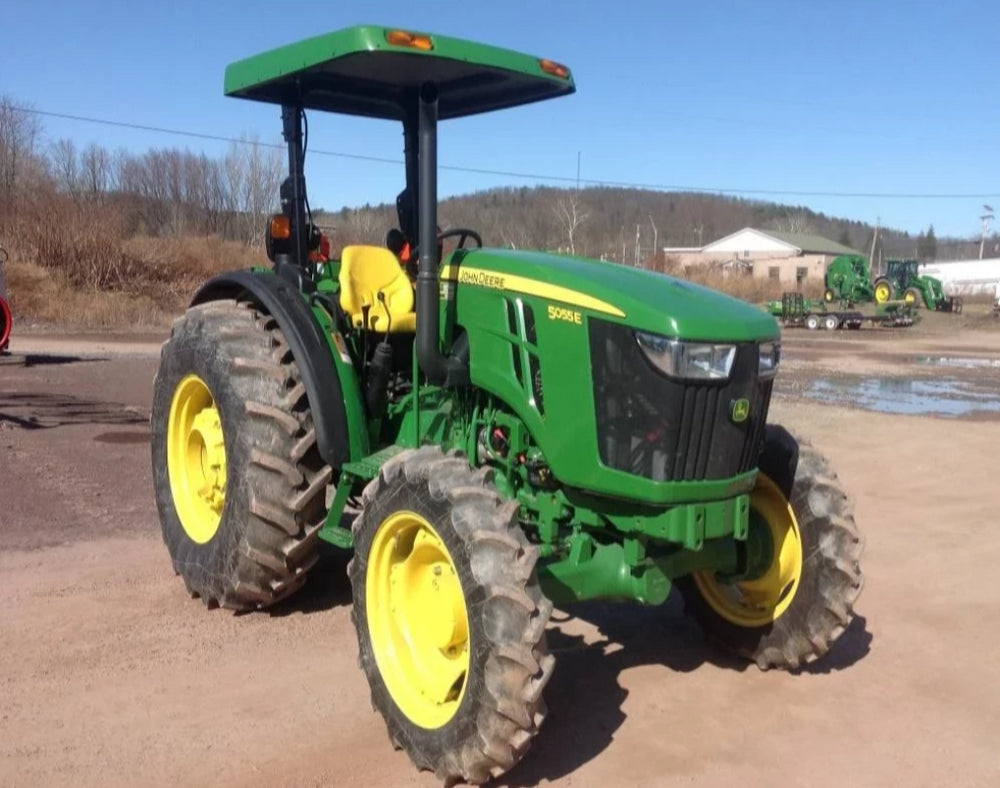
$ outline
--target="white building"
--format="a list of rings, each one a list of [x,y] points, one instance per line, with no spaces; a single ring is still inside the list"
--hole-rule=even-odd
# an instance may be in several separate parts
[[[920,265],[919,273],[940,279],[947,295],[970,295],[982,293],[995,293],[1000,283],[1000,258],[937,262]]]
[[[810,279],[823,280],[828,264],[839,255],[859,255],[858,251],[815,234],[780,232],[747,227],[700,248],[684,247],[668,247],[663,250],[666,255],[675,259],[682,268],[697,265],[714,265],[727,268],[742,268],[751,270],[755,277],[776,279],[788,283],[795,283]]]

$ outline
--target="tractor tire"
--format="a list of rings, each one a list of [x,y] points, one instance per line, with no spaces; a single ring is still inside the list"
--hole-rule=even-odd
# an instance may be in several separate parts
[[[7,302],[1,294],[0,297],[0,352],[5,351],[9,342],[11,332],[13,323],[12,313]]]
[[[825,655],[851,622],[855,602],[864,586],[859,562],[864,543],[853,518],[852,506],[825,458],[806,442],[799,442],[784,429],[768,425],[757,484],[751,498],[752,513],[765,520],[773,535],[775,517],[784,517],[797,528],[797,540],[790,529],[764,577],[728,584],[710,571],[698,572],[677,581],[687,609],[700,623],[707,636],[725,650],[756,663],[760,669],[779,668],[795,670]],[[762,589],[772,571],[777,572],[779,594],[768,595]],[[770,509],[771,516],[760,513]]]
[[[922,295],[920,290],[914,287],[909,287],[904,291],[903,298],[904,303],[908,306],[919,306],[922,301]]]
[[[836,299],[836,295],[834,291],[830,288],[826,288],[823,294],[823,298],[826,303],[833,303]]]
[[[538,551],[528,543],[517,521],[518,505],[501,497],[492,484],[492,471],[471,469],[466,458],[427,447],[403,452],[385,464],[363,493],[363,511],[354,523],[355,555],[348,569],[354,591],[353,619],[359,642],[359,663],[369,682],[373,707],[383,715],[393,745],[406,751],[417,768],[431,770],[448,785],[458,781],[480,784],[505,772],[522,758],[547,713],[542,693],[556,662],[547,650],[545,630],[553,606],[541,593],[534,570]]]
[[[892,300],[893,290],[891,281],[887,278],[883,277],[878,277],[873,283],[873,295],[874,299],[877,304],[883,304]]]
[[[820,325],[820,320],[819,316],[815,315],[808,315],[805,320],[804,324],[807,330],[817,330]]]
[[[325,497],[333,472],[319,455],[311,413],[297,365],[275,320],[251,304],[227,300],[196,305],[175,321],[169,340],[164,344],[154,386],[151,426],[153,478],[162,532],[176,572],[181,575],[190,594],[208,605],[243,611],[270,606],[300,588],[318,556],[318,532],[326,515]]]

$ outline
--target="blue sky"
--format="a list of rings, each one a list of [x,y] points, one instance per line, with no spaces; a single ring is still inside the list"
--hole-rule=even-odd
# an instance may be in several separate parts
[[[564,62],[573,68],[579,92],[568,98],[444,124],[439,159],[444,164],[575,177],[579,150],[583,178],[695,187],[808,192],[994,195],[959,199],[760,196],[826,212],[917,232],[932,223],[939,235],[977,235],[983,201],[1000,207],[1000,101],[1000,5],[986,2],[863,1],[657,2],[472,2],[256,2],[5,0],[0,48],[0,93],[43,110],[230,136],[257,134],[266,141],[279,141],[277,108],[222,97],[222,76],[227,62],[306,37],[362,22],[407,27],[480,40]],[[330,208],[391,200],[403,184],[401,167],[315,155],[307,169],[312,205]],[[395,123],[312,115],[311,146],[328,150],[394,158],[401,155],[401,134]],[[46,135],[136,150],[174,145],[218,155],[226,144],[45,118]],[[445,171],[440,182],[441,196],[533,181]]]

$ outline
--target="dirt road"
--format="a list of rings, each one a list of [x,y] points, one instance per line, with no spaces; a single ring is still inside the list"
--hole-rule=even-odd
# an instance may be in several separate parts
[[[788,335],[787,366],[771,414],[809,437],[829,455],[856,501],[857,519],[867,537],[866,584],[856,619],[828,661],[801,675],[759,671],[730,661],[706,646],[675,601],[651,610],[592,604],[556,618],[548,637],[559,662],[548,692],[550,716],[529,757],[500,784],[625,785],[996,786],[1000,782],[1000,595],[993,577],[1000,562],[999,413],[987,410],[963,419],[881,413],[858,409],[848,389],[842,406],[809,400],[816,377],[838,379],[884,372],[898,377],[967,375],[979,387],[999,389],[1000,332],[947,338],[916,334],[899,338]],[[404,754],[392,750],[358,669],[342,558],[327,558],[302,594],[274,612],[237,616],[188,599],[159,538],[149,467],[147,421],[156,349],[155,337],[128,348],[65,344],[66,338],[15,338],[14,349],[35,363],[0,365],[0,785],[439,785],[432,775],[415,773]],[[915,357],[987,359],[963,368],[922,364]]]

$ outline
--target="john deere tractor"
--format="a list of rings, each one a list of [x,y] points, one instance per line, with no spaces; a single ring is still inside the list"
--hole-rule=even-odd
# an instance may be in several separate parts
[[[675,587],[711,638],[762,668],[797,668],[824,655],[849,625],[861,586],[861,538],[835,472],[817,450],[766,419],[781,352],[775,319],[748,304],[667,276],[577,257],[485,247],[475,228],[438,228],[437,162],[438,122],[574,93],[571,71],[557,62],[454,38],[364,25],[310,39],[229,65],[225,94],[279,106],[290,171],[280,190],[281,210],[265,226],[271,267],[223,274],[203,284],[163,347],[152,410],[152,459],[163,538],[189,592],[209,604],[244,611],[270,606],[299,590],[317,560],[319,539],[354,553],[349,568],[360,663],[392,743],[447,781],[483,782],[519,762],[547,714],[542,694],[556,664],[546,647],[546,626],[553,607],[596,598],[660,606]],[[399,121],[403,129],[405,186],[396,201],[399,226],[387,228],[387,246],[346,246],[334,260],[310,217],[304,173],[307,109]]]
[[[907,306],[919,306],[921,301],[927,310],[961,313],[963,303],[960,297],[948,297],[944,294],[943,285],[939,279],[919,273],[919,261],[912,259],[892,259],[887,261],[886,275],[878,277],[874,283],[874,296],[877,303],[882,304],[894,298],[902,300]]]

